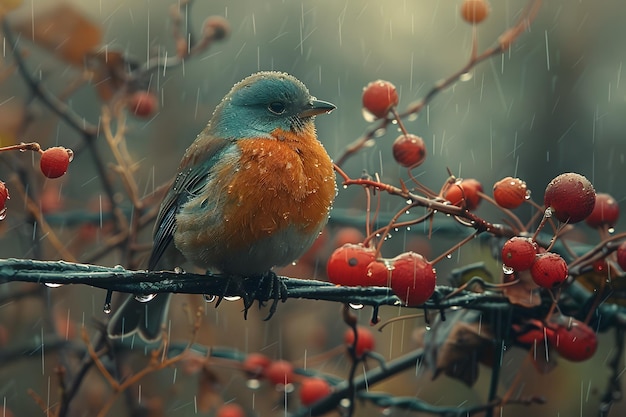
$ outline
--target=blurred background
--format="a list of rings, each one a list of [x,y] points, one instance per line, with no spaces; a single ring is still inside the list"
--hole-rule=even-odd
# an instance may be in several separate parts
[[[184,16],[184,24],[198,34],[207,15],[219,15],[229,20],[231,35],[180,65],[154,72],[148,83],[159,99],[158,111],[148,118],[129,118],[125,143],[138,168],[134,173],[142,198],[171,178],[185,149],[205,125],[217,103],[236,82],[259,70],[283,70],[302,80],[317,98],[335,103],[337,111],[317,118],[318,136],[334,159],[371,126],[362,116],[361,93],[366,83],[380,78],[394,83],[400,95],[400,111],[423,96],[439,81],[464,66],[470,54],[472,28],[459,17],[459,1],[375,1],[218,0],[195,2]],[[447,168],[460,177],[478,179],[489,194],[494,182],[508,175],[524,179],[539,205],[546,185],[555,175],[571,171],[586,175],[598,191],[612,194],[623,207],[626,189],[620,182],[626,173],[626,82],[623,69],[626,7],[620,0],[590,1],[552,0],[543,4],[535,21],[508,52],[477,65],[465,80],[440,93],[416,119],[405,121],[407,130],[424,138],[429,157],[414,173],[428,187],[438,191],[448,177]],[[0,397],[16,416],[38,415],[40,408],[25,392],[32,388],[50,405],[56,404],[56,351],[43,348],[48,330],[76,339],[83,323],[91,335],[103,319],[104,291],[80,287],[51,289],[38,297],[11,298],[26,286],[0,285],[0,347],[19,353],[0,363]],[[80,135],[32,96],[19,74],[11,71],[10,44],[3,42],[3,77],[0,86],[0,137],[3,145],[34,140],[46,147],[59,145],[80,149],[63,179],[46,181],[36,172],[38,159],[28,153],[3,158],[0,175],[7,182],[16,164],[34,168],[27,181],[35,190],[42,211],[51,215],[68,211],[99,213],[103,208],[101,183]],[[225,303],[217,309],[207,304],[199,343],[223,346],[306,364],[306,360],[341,344],[346,325],[341,322],[339,304],[289,300],[269,323],[262,321],[264,310],[243,321],[240,302]],[[545,395],[547,405],[505,408],[502,415],[594,415],[607,381],[606,358],[612,348],[612,334],[602,336],[599,350],[591,361],[574,365],[562,359],[555,371],[543,376],[523,363],[524,352],[507,353],[501,392],[506,391],[507,375],[524,374],[518,395]],[[100,51],[117,50],[144,63],[150,57],[176,54],[169,11],[176,1],[77,0],[63,4],[101,31]],[[45,32],[46,14],[58,9],[60,1],[28,0],[6,17],[17,31],[31,73],[53,92],[60,95],[81,76],[81,69],[59,56],[59,49],[31,42],[37,29]],[[447,405],[480,404],[486,397],[490,371],[481,367],[481,377],[472,389],[442,376],[433,382],[429,373],[403,375],[371,388]],[[0,257],[60,259],[24,211],[24,200],[14,193],[1,226]],[[345,210],[361,215],[366,207],[362,190],[339,188],[331,224],[314,259],[278,271],[293,277],[324,279],[325,260],[345,230]],[[161,396],[162,416],[202,415],[194,405],[199,376],[190,370],[187,380],[168,368],[147,381],[143,393],[145,401]],[[236,400],[253,415],[282,415],[282,394],[262,386],[262,395],[247,388],[244,376],[218,364],[215,389],[225,401]],[[391,144],[398,134],[393,128],[346,162],[342,169],[355,178],[365,170],[396,186],[407,173],[391,157]],[[111,225],[106,222],[78,227],[52,223],[63,242],[79,261],[87,262],[107,240]],[[444,231],[427,240],[422,226],[411,232],[401,231],[384,248],[389,257],[408,247],[432,259],[460,239]],[[518,0],[492,1],[490,17],[478,27],[479,52],[494,44],[499,34],[515,23],[526,3]],[[395,323],[376,335],[378,352],[389,360],[415,347],[414,330],[424,326],[422,318]],[[88,122],[98,126],[103,100],[88,82],[64,98],[70,107]],[[205,303],[200,296],[177,296],[172,312],[172,338],[183,341],[189,338],[188,312]],[[71,415],[96,415],[108,386],[95,371]],[[472,243],[436,266],[443,284],[452,268],[489,258],[489,250]],[[314,369],[344,377],[347,371],[346,357],[341,354],[313,362]],[[400,410],[382,410],[364,405],[359,415],[410,415]],[[406,203],[383,197],[379,211],[392,214]],[[501,213],[484,203],[477,213],[490,221],[501,222]],[[581,224],[579,237],[592,245],[600,240],[595,232]],[[111,267],[122,261],[114,249],[96,261]],[[380,310],[383,319],[413,312],[398,307]],[[127,200],[118,177],[110,171],[120,202]],[[371,309],[355,311],[361,324],[369,325]],[[104,140],[97,145],[107,161],[113,160]],[[524,221],[532,216],[530,207],[516,210]],[[141,234],[142,243],[149,244],[151,224]],[[611,415],[621,415],[626,406],[619,402]],[[34,238],[44,243],[36,255]],[[623,218],[615,229],[623,230]],[[118,412],[126,412],[122,400]]]

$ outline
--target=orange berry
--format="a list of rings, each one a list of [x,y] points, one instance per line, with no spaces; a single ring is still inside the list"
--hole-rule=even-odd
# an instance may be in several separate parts
[[[537,255],[533,264],[530,270],[533,281],[539,286],[541,287],[550,289],[559,285],[566,280],[568,273],[568,266],[564,259],[558,254],[550,252],[546,252]]]
[[[378,80],[369,83],[364,89],[362,97],[362,104],[365,109],[376,118],[384,118],[388,115],[389,111],[399,103],[399,98],[395,86],[390,82],[382,80]]]
[[[152,93],[148,91],[135,91],[128,99],[127,106],[134,116],[141,118],[146,118],[150,117],[157,111],[158,107],[158,100],[156,96]]]
[[[355,349],[355,353],[357,357],[361,357],[367,352],[373,351],[375,347],[375,340],[372,332],[368,329],[362,326],[357,326],[356,330],[356,334],[357,338]],[[352,328],[348,328],[344,334],[344,343],[348,346],[354,345],[355,337],[355,333]]]
[[[493,191],[493,195],[496,202],[500,207],[511,209],[519,207],[523,202],[529,198],[531,192],[526,188],[526,183],[518,178],[514,178],[509,176],[502,179],[494,184]]]
[[[481,200],[482,199],[478,193],[483,191],[483,188],[480,182],[474,179],[459,179],[456,183],[449,186],[444,193],[443,197],[451,203],[460,207],[464,207],[468,210],[473,210],[477,208]]]
[[[293,366],[290,362],[283,360],[278,360],[271,363],[266,367],[265,371],[265,375],[267,379],[271,382],[276,385],[287,385],[293,381],[294,374],[294,370]]]
[[[436,271],[432,264],[427,261],[422,255],[412,252],[405,252],[391,260],[391,287],[394,293],[408,306],[415,306],[422,305],[431,297],[434,292],[436,284]]]
[[[40,161],[40,169],[45,176],[49,178],[57,178],[63,176],[67,171],[69,164],[73,158],[73,151],[62,147],[53,147],[43,151]]]
[[[302,379],[299,394],[300,400],[303,406],[308,406],[328,396],[332,391],[329,383],[325,379],[314,377]]]
[[[225,404],[220,407],[217,411],[215,417],[245,417],[246,414],[241,406],[235,403],[228,403],[230,404]]]
[[[511,268],[516,271],[522,271],[530,269],[534,262],[537,254],[538,246],[532,239],[518,236],[516,236],[509,239],[503,246],[501,253],[504,265]]]
[[[469,23],[476,24],[482,22],[489,14],[490,10],[489,6],[485,0],[463,0],[461,7],[461,15],[464,20]]]
[[[416,135],[410,134],[406,135],[401,135],[397,137],[392,146],[393,156],[396,161],[399,164],[405,167],[414,168],[424,162],[427,153],[425,144],[422,138]]]

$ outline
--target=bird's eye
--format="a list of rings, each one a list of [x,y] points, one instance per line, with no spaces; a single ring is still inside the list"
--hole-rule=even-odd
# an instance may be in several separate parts
[[[268,105],[268,107],[269,111],[275,114],[281,114],[285,112],[285,105],[281,102],[273,102]]]

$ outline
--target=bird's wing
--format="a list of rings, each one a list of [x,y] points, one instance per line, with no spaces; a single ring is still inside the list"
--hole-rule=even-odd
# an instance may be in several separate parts
[[[154,270],[158,262],[172,242],[176,224],[176,216],[181,206],[193,196],[199,193],[204,185],[212,167],[219,158],[221,154],[233,141],[214,137],[203,132],[200,136],[187,150],[181,162],[176,179],[161,204],[160,210],[156,220],[153,239],[154,243],[148,266],[148,270]]]

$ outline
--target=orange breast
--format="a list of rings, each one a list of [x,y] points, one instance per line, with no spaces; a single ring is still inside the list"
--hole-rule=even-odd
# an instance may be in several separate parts
[[[316,138],[313,123],[300,134],[296,135],[291,132],[279,130],[272,132],[274,138],[260,138],[240,140],[236,143],[241,152],[239,170],[227,189],[227,199],[224,204],[224,236],[230,248],[242,248],[249,244],[291,227],[304,234],[316,233],[326,221],[336,192],[335,178],[331,161],[324,148]]]

